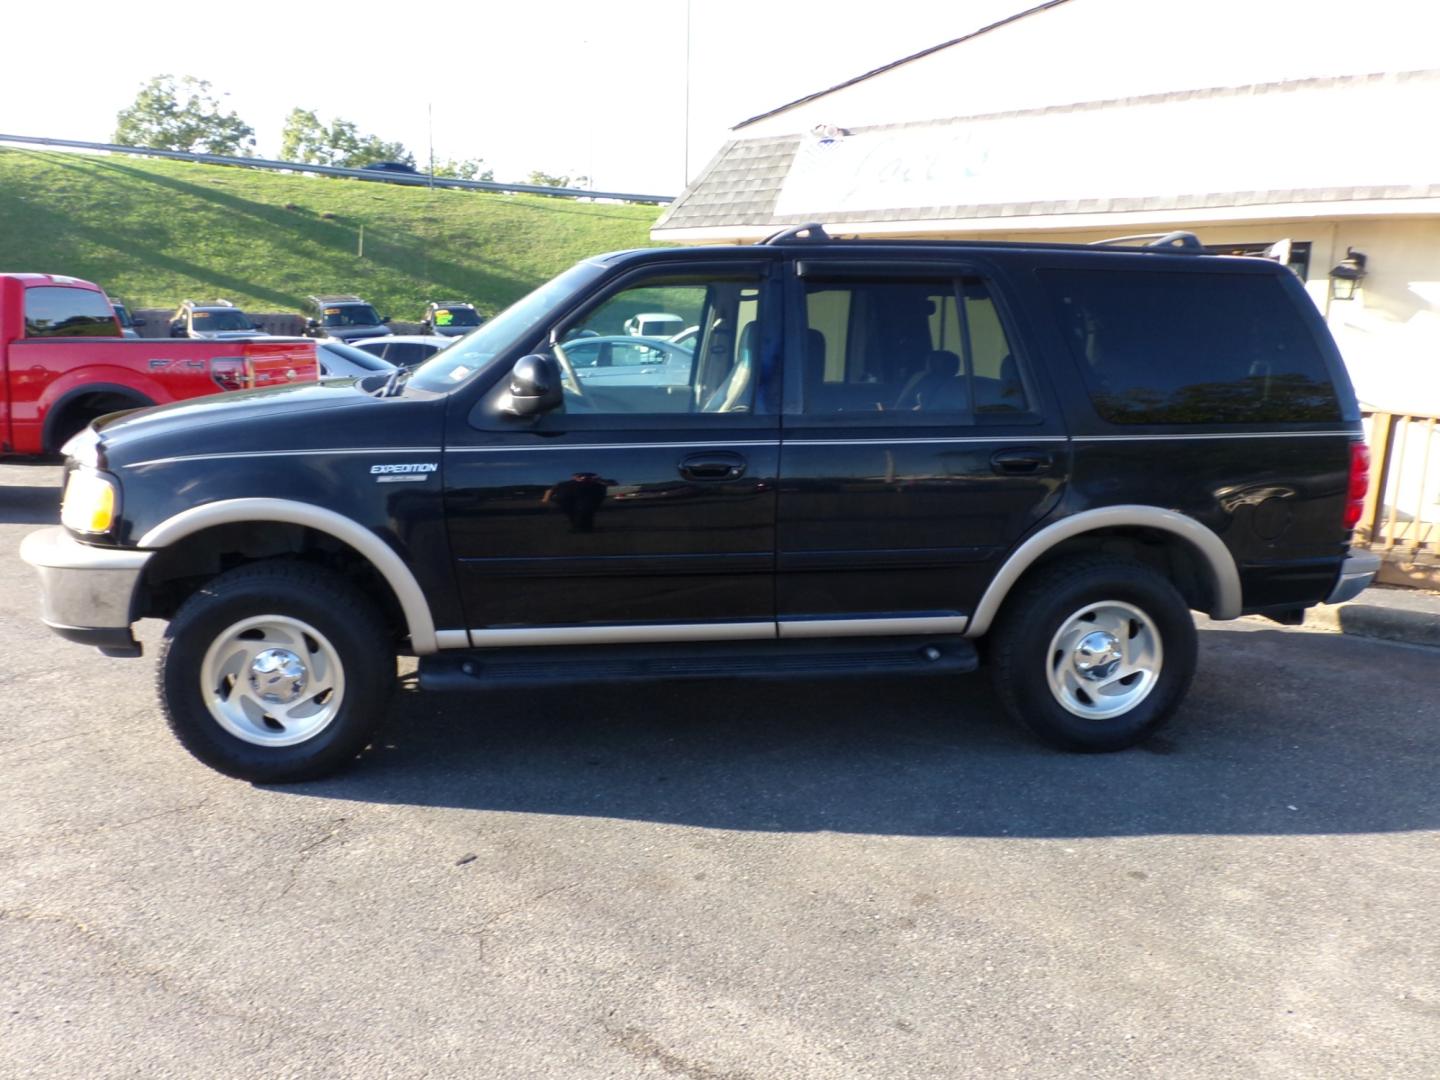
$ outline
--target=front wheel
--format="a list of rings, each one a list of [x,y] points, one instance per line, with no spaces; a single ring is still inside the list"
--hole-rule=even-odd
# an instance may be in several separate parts
[[[1196,666],[1197,636],[1188,605],[1167,578],[1145,565],[1110,557],[1086,557],[1055,563],[1021,585],[1007,600],[993,640],[991,669],[997,690],[1009,714],[1049,744],[1068,750],[1098,752],[1124,749],[1144,740],[1165,722],[1188,690]]]
[[[255,782],[290,782],[320,777],[344,767],[364,749],[382,718],[396,678],[393,643],[379,612],[351,583],[327,569],[300,563],[276,562],[237,568],[208,583],[183,604],[166,631],[157,674],[161,703],[172,731],[193,756],[224,774]]]

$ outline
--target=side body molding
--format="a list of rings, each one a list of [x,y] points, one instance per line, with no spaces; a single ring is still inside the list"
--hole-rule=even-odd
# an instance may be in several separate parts
[[[1031,536],[1014,551],[988,586],[965,632],[965,637],[977,637],[987,632],[1011,588],[1026,570],[1055,545],[1088,532],[1117,527],[1146,527],[1168,532],[1187,542],[1208,569],[1214,602],[1209,617],[1222,620],[1238,618],[1241,611],[1241,583],[1233,558],[1223,542],[1212,530],[1187,515],[1157,507],[1140,505],[1118,505],[1085,511],[1053,523]]]
[[[436,652],[439,646],[429,606],[415,578],[399,555],[371,531],[352,519],[313,504],[274,498],[242,498],[214,502],[190,508],[158,524],[140,538],[139,548],[160,549],[203,529],[219,525],[249,522],[272,522],[305,526],[328,534],[352,547],[373,565],[394,591],[406,620],[413,650],[418,656]]]

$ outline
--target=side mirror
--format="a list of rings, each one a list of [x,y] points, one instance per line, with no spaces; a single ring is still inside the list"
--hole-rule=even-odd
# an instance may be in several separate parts
[[[263,324],[256,322],[252,322],[252,329],[263,332],[264,328]]]
[[[391,322],[391,316],[387,315],[381,318],[381,323],[387,323]]]
[[[146,325],[146,320],[142,318],[132,318],[131,323],[132,327],[140,327]]]
[[[185,331],[182,325],[176,324],[172,324],[169,329],[169,336],[172,338],[180,338],[185,336]]]
[[[516,417],[536,416],[555,409],[563,403],[563,394],[559,364],[554,357],[540,354],[529,354],[517,360],[511,372],[508,390],[508,402],[501,406],[503,412]]]
[[[305,322],[306,329],[317,329],[319,326],[319,321],[313,318],[307,318]]]

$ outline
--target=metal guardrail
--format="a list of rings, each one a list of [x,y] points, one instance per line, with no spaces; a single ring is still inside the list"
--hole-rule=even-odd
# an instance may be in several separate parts
[[[1371,455],[1370,481],[1355,541],[1387,555],[1414,563],[1440,565],[1440,417],[1375,411],[1363,412]]]
[[[603,199],[645,204],[664,205],[674,200],[673,196],[610,192],[573,188],[434,177],[423,173],[409,174],[267,159],[196,153],[146,148],[117,144],[0,134],[0,143],[35,145],[64,149],[78,149],[181,160],[202,163],[248,167],[276,171],[300,172],[416,186],[509,193],[534,194],[574,198]]]

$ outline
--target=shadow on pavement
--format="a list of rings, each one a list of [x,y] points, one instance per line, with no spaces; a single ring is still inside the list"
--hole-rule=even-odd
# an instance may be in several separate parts
[[[14,485],[0,484],[0,524],[27,524],[46,525],[59,523],[61,493],[58,487]]]
[[[442,696],[400,691],[383,738],[354,771],[333,780],[273,789],[287,794],[372,802],[625,819],[721,829],[928,836],[1090,837],[1165,834],[1319,834],[1440,828],[1440,788],[1433,779],[1440,737],[1434,701],[1435,652],[1305,632],[1203,630],[1200,675],[1173,725],[1143,748],[1115,755],[1079,756],[1050,751],[1007,723],[983,675],[765,685],[723,681]]]

